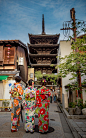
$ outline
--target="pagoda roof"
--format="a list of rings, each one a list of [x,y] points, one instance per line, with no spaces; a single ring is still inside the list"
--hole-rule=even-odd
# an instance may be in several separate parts
[[[29,56],[32,57],[56,57],[58,55],[56,54],[46,54],[48,53],[44,54],[33,54],[29,53]]]
[[[31,44],[35,44],[39,43],[43,44],[44,43],[49,43],[52,44],[50,43],[54,44],[57,44],[60,34],[51,34],[53,35],[49,34],[46,34],[45,31],[45,26],[44,17],[44,13],[42,16],[42,34],[29,34],[28,32],[29,39]],[[51,42],[50,41],[51,38]],[[48,40],[49,40],[49,41],[48,42]]]
[[[56,39],[56,42],[57,44],[60,34],[56,34],[52,35],[48,34],[37,34],[39,35],[29,34],[28,32],[29,38],[31,44],[33,40],[34,41],[37,39],[45,39],[43,38],[50,39],[48,38],[52,39]]]
[[[35,34],[37,35],[33,34],[29,34],[28,32],[29,37],[37,37],[35,38],[40,37],[59,37],[61,35],[59,34],[52,34],[54,35],[48,34]]]
[[[31,62],[31,67],[52,67],[50,65],[52,64],[32,64]],[[53,64],[55,66],[58,64]]]
[[[59,47],[59,44],[28,44],[28,47]]]

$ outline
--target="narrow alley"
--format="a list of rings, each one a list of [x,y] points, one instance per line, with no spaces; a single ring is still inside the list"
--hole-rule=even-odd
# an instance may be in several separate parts
[[[23,123],[21,122],[19,127],[19,131],[17,132],[12,133],[10,127],[10,118],[11,120],[10,116],[11,112],[0,112],[0,138],[4,138],[2,137],[7,138],[9,137],[14,138],[37,138],[35,137],[40,138],[73,138],[73,136],[69,127],[62,112],[60,110],[57,104],[58,103],[52,103],[50,104],[49,115],[49,121],[50,119],[49,126],[49,132],[45,134],[40,134],[38,131],[38,127],[37,122],[38,124],[38,118],[36,114],[35,120],[35,124],[36,124],[35,128],[35,132],[33,134],[27,133],[25,132],[24,127],[24,121]],[[23,116],[24,118],[24,115]]]

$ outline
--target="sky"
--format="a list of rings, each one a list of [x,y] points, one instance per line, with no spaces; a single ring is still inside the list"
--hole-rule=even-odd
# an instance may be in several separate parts
[[[69,21],[71,20],[70,15],[70,9],[74,8],[76,12],[75,14],[75,18],[77,19],[86,21],[86,0],[0,0],[0,40],[13,40],[17,39],[21,41],[25,44],[29,43],[29,40],[28,33],[31,34],[36,34],[34,35],[41,34],[42,32],[42,14],[44,14],[45,28],[45,33],[48,34],[52,35],[55,34],[59,34],[60,32],[60,36],[59,40],[63,40],[68,39],[63,35],[63,31],[59,29],[63,28],[63,22],[65,21]],[[72,31],[69,32],[72,33]]]

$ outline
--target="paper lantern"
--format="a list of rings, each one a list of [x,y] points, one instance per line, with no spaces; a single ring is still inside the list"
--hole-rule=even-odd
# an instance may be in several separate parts
[[[7,51],[8,55],[10,54],[9,50],[8,53]]]
[[[8,47],[8,50],[10,50],[10,47]]]
[[[6,57],[9,58],[9,56]]]

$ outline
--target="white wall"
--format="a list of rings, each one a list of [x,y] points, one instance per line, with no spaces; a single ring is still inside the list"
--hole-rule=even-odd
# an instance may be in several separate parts
[[[68,77],[62,78],[62,97],[63,95],[62,99],[62,103],[64,108],[67,108],[68,106],[68,92],[66,92],[65,86],[69,83],[74,81],[70,80],[69,80],[71,76],[70,75],[69,73],[67,76]],[[60,41],[60,45],[58,53],[58,56],[64,57],[65,55],[69,55],[70,53],[71,51],[72,53],[71,46],[71,42],[69,41],[64,40],[66,41]],[[59,62],[59,59],[58,60]],[[58,70],[59,72],[59,69]]]
[[[0,99],[3,99],[3,87],[4,89],[3,83],[4,82],[0,81]],[[0,101],[0,108],[2,105],[2,101]],[[1,112],[1,108],[0,110]]]
[[[4,89],[3,83],[4,82],[0,81],[0,99],[3,99],[3,87]]]
[[[10,99],[10,95],[9,92],[11,89],[11,87],[15,81],[16,80],[6,80],[8,81],[4,82],[4,99]],[[9,84],[12,84],[10,87]]]
[[[82,91],[83,101],[84,104],[86,100],[86,91],[85,93],[86,88],[85,87]]]

